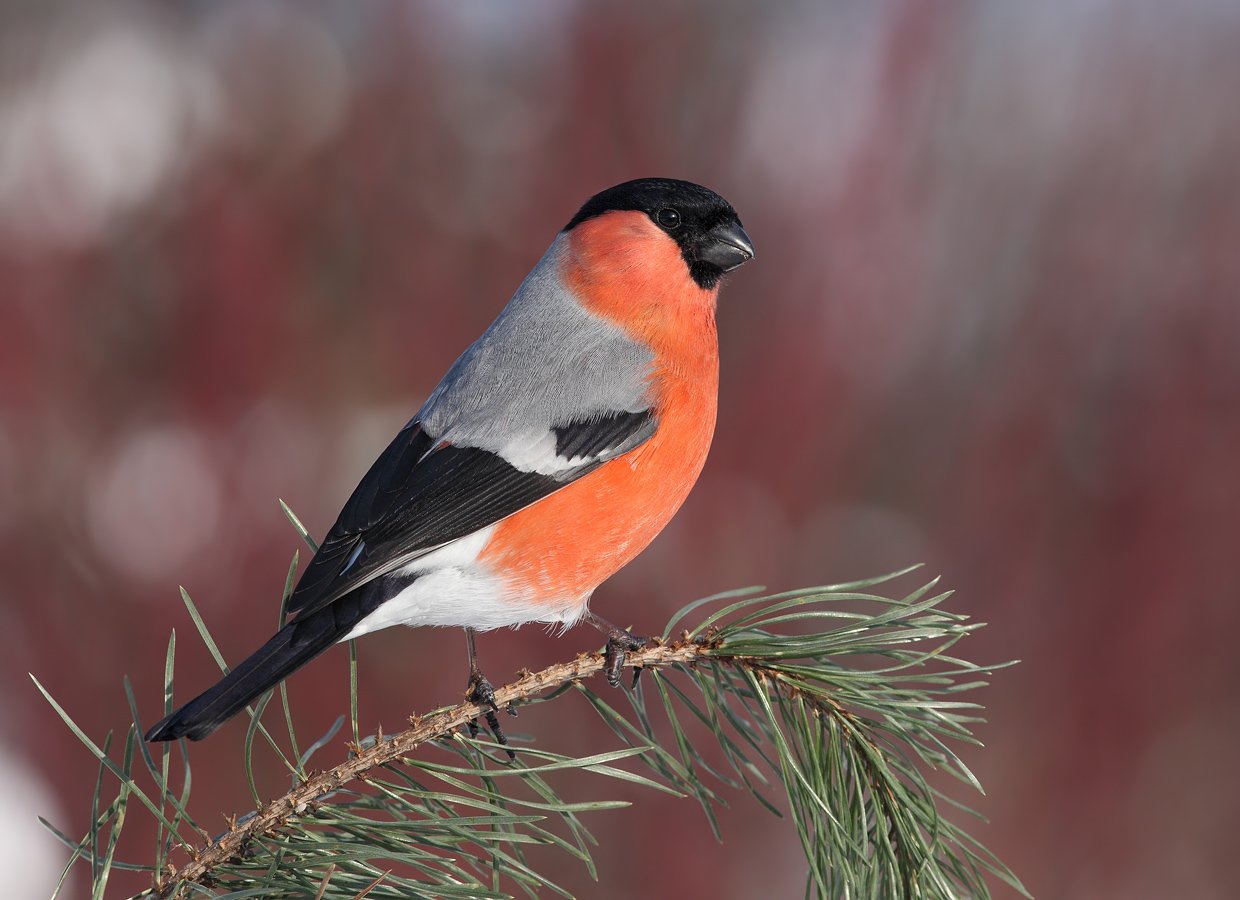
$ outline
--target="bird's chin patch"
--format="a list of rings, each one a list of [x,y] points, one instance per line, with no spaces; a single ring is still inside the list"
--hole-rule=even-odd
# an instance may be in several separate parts
[[[686,257],[690,275],[695,284],[702,289],[709,291],[715,289],[719,284],[724,274],[722,270],[714,264]]]

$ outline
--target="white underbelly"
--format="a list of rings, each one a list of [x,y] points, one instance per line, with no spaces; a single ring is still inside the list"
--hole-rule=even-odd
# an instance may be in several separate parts
[[[340,640],[347,640],[394,625],[471,627],[481,631],[536,622],[569,626],[585,613],[587,598],[547,598],[528,591],[515,591],[478,560],[496,526],[490,526],[427,554],[400,570],[399,574],[418,576],[415,580],[364,618]]]

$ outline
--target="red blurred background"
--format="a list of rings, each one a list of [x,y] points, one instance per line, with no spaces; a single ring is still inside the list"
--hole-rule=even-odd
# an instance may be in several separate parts
[[[0,847],[10,896],[46,896],[65,855],[33,820],[38,811],[76,835],[85,830],[96,768],[25,678],[32,671],[96,739],[128,721],[120,677],[130,675],[148,721],[158,716],[166,636],[177,627],[179,696],[206,685],[215,672],[177,597],[178,583],[190,589],[230,661],[240,659],[270,630],[295,537],[275,502],[281,496],[321,535],[358,477],[590,193],[627,178],[658,174],[705,182],[736,205],[759,252],[721,295],[722,399],[714,453],[683,513],[643,557],[597,593],[596,608],[613,619],[656,625],[689,599],[756,582],[778,589],[870,575],[922,560],[958,592],[952,606],[992,624],[965,644],[970,659],[1024,661],[994,677],[983,749],[965,754],[988,790],[977,832],[1041,898],[1230,897],[1240,792],[1232,761],[1240,732],[1237,544],[1240,530],[1240,7],[1225,0],[1062,0],[1050,3],[701,3],[345,4],[329,3],[49,4],[0,2],[0,710]],[[602,782],[591,795],[634,799],[633,810],[594,815],[601,884],[566,859],[553,872],[581,897],[626,897],[635,874],[657,896],[800,897],[803,869],[793,831],[741,794],[722,816],[726,845],[715,845],[695,803]],[[387,631],[361,642],[362,720],[397,725],[408,711],[454,701],[464,686],[459,633]],[[247,807],[237,722],[194,751],[195,811],[209,826]],[[581,630],[558,639],[534,628],[482,637],[485,666],[496,681],[597,644]],[[305,734],[321,733],[345,706],[346,654],[335,650],[289,683]],[[520,726],[568,753],[582,739],[535,715]],[[137,811],[132,855],[145,858],[154,839]],[[115,875],[118,897],[144,883]]]

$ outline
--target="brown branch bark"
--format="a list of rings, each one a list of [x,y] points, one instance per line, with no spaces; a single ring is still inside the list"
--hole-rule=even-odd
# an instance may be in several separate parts
[[[371,768],[395,761],[425,742],[445,736],[478,717],[483,712],[476,703],[464,703],[425,718],[411,717],[411,727],[377,743],[327,771],[311,774],[300,784],[281,797],[260,808],[255,815],[233,826],[220,838],[190,852],[193,860],[178,869],[172,868],[158,882],[155,890],[160,898],[167,898],[181,885],[202,881],[216,867],[238,857],[249,841],[278,828],[323,796],[358,778]],[[501,706],[527,699],[563,685],[598,673],[604,666],[603,656],[595,654],[584,654],[569,662],[557,664],[496,689],[496,701]],[[709,644],[682,641],[634,650],[627,654],[627,665],[648,668],[664,668],[680,663],[692,663],[710,650]]]

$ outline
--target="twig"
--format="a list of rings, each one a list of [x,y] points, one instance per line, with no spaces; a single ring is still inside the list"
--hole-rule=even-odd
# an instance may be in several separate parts
[[[381,740],[329,770],[313,774],[286,794],[256,811],[253,815],[234,825],[220,838],[191,853],[192,860],[180,868],[169,871],[156,887],[157,897],[167,898],[181,885],[202,881],[215,867],[239,857],[248,842],[280,827],[291,818],[302,813],[315,801],[359,777],[368,770],[394,761],[426,742],[440,738],[463,726],[484,712],[477,703],[464,703],[424,718],[413,717],[409,729]],[[573,681],[595,675],[605,667],[602,654],[582,654],[573,661],[553,665],[495,690],[496,701],[501,706],[530,698]],[[695,661],[711,651],[710,645],[696,642],[678,642],[629,651],[627,665],[651,668],[663,668]]]

